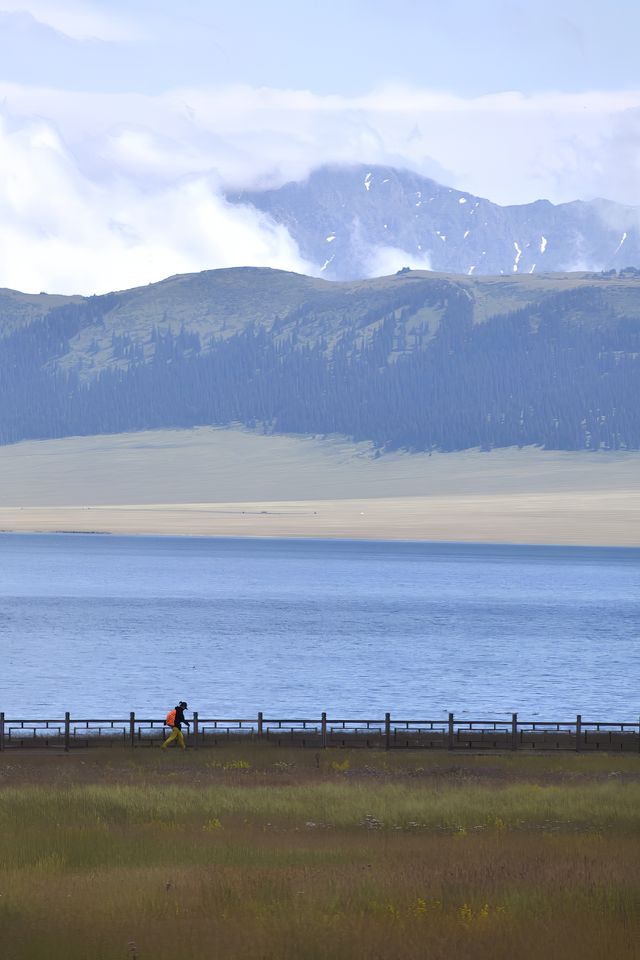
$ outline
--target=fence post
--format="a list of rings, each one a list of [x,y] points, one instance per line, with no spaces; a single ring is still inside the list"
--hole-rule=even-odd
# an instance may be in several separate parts
[[[5,724],[5,714],[3,710],[0,714],[0,751],[4,751]]]
[[[321,719],[321,746],[323,749],[327,747],[327,716],[326,712],[322,712]]]
[[[582,717],[579,713],[576,718],[576,750],[578,753],[581,749],[582,721]]]
[[[448,715],[448,749],[453,751],[454,747],[454,715],[451,711]]]
[[[129,732],[130,744],[131,748],[135,748],[135,712],[131,711],[129,721]]]
[[[390,713],[386,711],[385,716],[385,750],[389,750],[391,745],[391,720]]]
[[[194,749],[198,749],[199,733],[199,720],[198,711],[193,711],[193,719]]]
[[[517,713],[512,713],[512,726],[511,731],[512,735],[512,739],[511,750],[517,750],[518,746],[518,734]]]
[[[259,710],[258,715],[258,737],[261,738],[263,737],[263,712]]]
[[[70,712],[65,712],[64,729],[64,748],[65,752],[68,752],[70,748]]]

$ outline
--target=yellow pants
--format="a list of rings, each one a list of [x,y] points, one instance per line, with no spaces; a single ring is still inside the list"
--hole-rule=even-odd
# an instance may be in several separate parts
[[[171,733],[162,745],[163,749],[167,747],[172,741],[177,739],[179,745],[183,751],[186,747],[183,735],[181,731],[178,727],[174,727]]]

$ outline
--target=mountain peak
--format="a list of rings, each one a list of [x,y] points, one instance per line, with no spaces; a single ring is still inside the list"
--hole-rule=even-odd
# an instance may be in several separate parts
[[[448,187],[412,171],[388,166],[360,164],[351,166],[325,165],[313,170],[304,181],[291,181],[276,189],[247,191],[229,197],[229,201],[252,205],[286,227],[304,256],[324,278],[346,280],[395,272],[405,266],[466,275],[503,275],[525,273],[620,269],[630,264],[640,264],[640,210],[603,200],[579,201],[556,205],[545,199],[522,205],[501,206],[467,192]]]

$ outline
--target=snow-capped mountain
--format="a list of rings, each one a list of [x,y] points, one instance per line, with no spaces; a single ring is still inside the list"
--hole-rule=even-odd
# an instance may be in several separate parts
[[[615,269],[640,265],[640,208],[627,207],[604,200],[579,201],[555,205],[546,200],[518,206],[500,206],[488,200],[447,187],[410,171],[378,166],[320,167],[304,181],[288,183],[277,189],[245,192],[227,197],[231,202],[251,204],[288,228],[303,254],[327,279],[351,279],[391,273],[404,266],[426,268],[440,272],[479,275]]]

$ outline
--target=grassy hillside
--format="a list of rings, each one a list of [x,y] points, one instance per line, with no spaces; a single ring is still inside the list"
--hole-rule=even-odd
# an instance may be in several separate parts
[[[81,304],[85,299],[81,297],[41,294],[26,294],[3,288],[0,291],[0,338],[7,336],[15,330],[47,314],[55,308],[69,304]]]
[[[414,307],[406,327],[407,332],[427,324],[434,333],[443,311],[442,298],[449,291],[465,291],[476,324],[576,291],[605,296],[608,319],[636,314],[640,303],[640,273],[612,276],[586,273],[487,277],[467,277],[419,271],[362,281],[334,282],[266,268],[232,268],[171,277],[147,286],[91,298],[23,294],[12,290],[0,290],[0,337],[54,312],[54,320],[76,315],[82,318],[75,336],[69,337],[69,350],[55,357],[55,364],[94,375],[106,366],[123,366],[113,347],[113,336],[127,336],[144,347],[145,359],[152,357],[152,328],[179,334],[181,330],[199,335],[204,342],[209,336],[228,338],[254,323],[284,338],[295,329],[309,344],[326,335],[354,325],[374,329],[384,314]],[[580,314],[590,325],[604,322],[603,313],[581,309]],[[59,311],[67,305],[77,310]]]
[[[239,268],[175,277],[148,287],[63,303],[8,293],[5,319],[0,304],[0,406],[0,441],[238,422],[270,432],[339,433],[387,449],[442,450],[534,444],[557,449],[640,449],[640,273],[630,269],[620,274],[583,274],[494,277],[457,277],[414,271],[368,281],[334,283],[274,270]]]

